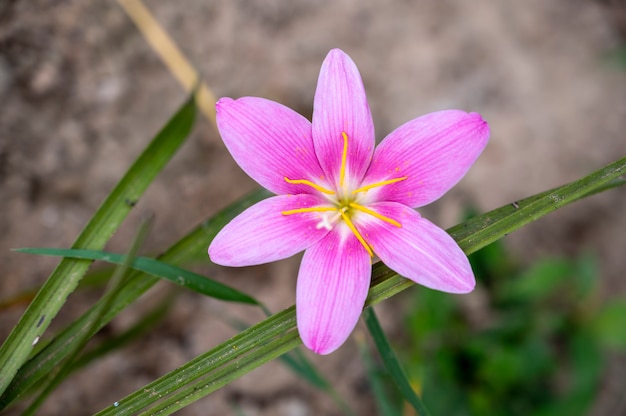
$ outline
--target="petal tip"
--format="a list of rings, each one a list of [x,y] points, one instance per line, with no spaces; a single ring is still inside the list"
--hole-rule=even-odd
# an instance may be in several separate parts
[[[352,59],[347,53],[342,50],[338,48],[334,48],[329,51],[324,61],[327,65],[329,64],[336,69],[343,66],[348,65],[358,72],[356,65]],[[321,65],[324,67],[324,63]],[[360,80],[360,74],[359,77]]]
[[[332,342],[328,339],[320,339],[314,335],[310,337],[305,334],[301,333],[301,338],[306,348],[319,355],[327,355],[337,350],[343,343]]]
[[[232,254],[232,252],[225,247],[223,243],[224,239],[222,237],[221,233],[218,233],[209,246],[207,251],[209,258],[211,262],[217,265],[231,267],[238,267],[239,265],[235,258]]]
[[[220,255],[220,251],[216,244],[212,243],[211,243],[208,248],[207,253],[211,262],[215,264],[222,265],[223,265],[223,256]]]
[[[475,277],[474,277],[473,273],[459,279],[454,287],[449,290],[450,293],[463,294],[467,294],[471,292],[475,289],[476,283]]]
[[[335,56],[339,56],[344,57],[348,56],[342,49],[338,48],[333,48],[328,52],[327,57]]]
[[[468,114],[472,121],[476,123],[476,128],[481,131],[480,132],[480,133],[488,138],[489,136],[490,130],[488,122],[484,119],[482,115],[476,112],[472,112]]]
[[[215,106],[217,111],[219,112],[220,109],[225,107],[231,103],[235,101],[235,100],[229,97],[222,97],[216,102]]]
[[[482,123],[488,124],[484,118],[480,113],[476,112],[469,112],[468,115],[473,118]]]

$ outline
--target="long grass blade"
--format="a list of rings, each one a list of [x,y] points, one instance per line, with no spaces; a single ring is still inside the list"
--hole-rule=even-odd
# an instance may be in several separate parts
[[[135,257],[129,265],[130,268],[167,280],[173,283],[207,296],[222,300],[257,305],[261,305],[256,299],[242,292],[221,283],[185,269],[154,259],[146,257]],[[79,259],[98,260],[120,265],[125,263],[125,255],[95,250],[62,249],[50,248],[25,248],[13,250],[18,252],[51,256],[58,256]]]
[[[146,386],[146,390],[138,390],[123,400],[99,413],[97,415],[129,415],[146,409],[154,403],[154,397],[164,398],[177,391],[183,385],[176,382],[176,376],[188,386],[205,383],[208,385],[202,387],[205,392],[207,387],[211,391],[225,384],[224,380],[232,376],[232,371],[239,368],[248,369],[250,365],[248,356],[250,352],[263,348],[263,355],[276,350],[286,342],[294,347],[300,343],[295,326],[295,308],[291,307],[268,318],[258,324],[243,331],[224,343],[219,345],[208,352],[199,356],[163,377]],[[186,398],[194,395],[194,387],[189,390],[183,388],[180,393]],[[287,351],[281,351],[276,357],[280,355]]]
[[[365,368],[371,391],[371,396],[373,397],[377,410],[378,415],[401,416],[401,412],[399,408],[395,407],[389,398],[385,386],[385,382],[382,374],[373,357],[369,346],[365,340],[362,333],[358,332],[353,334]]]
[[[407,402],[411,404],[416,411],[421,416],[429,416],[429,413],[421,399],[416,393],[411,386],[407,376],[380,325],[373,308],[370,307],[364,310],[363,315],[364,319],[385,366],[389,372],[394,382]]]
[[[182,144],[192,129],[195,113],[195,107],[192,100],[188,100],[171,119],[134,163],[118,184],[109,195],[76,240],[72,248],[101,250],[149,185]],[[87,260],[63,259],[44,284],[0,349],[0,393],[4,392],[19,369],[25,362],[33,348],[34,341],[42,335],[69,295],[76,287],[92,262]]]
[[[137,299],[160,280],[143,272],[133,272],[126,281],[120,293],[101,316],[96,312],[102,300],[97,303],[82,316],[62,331],[49,343],[32,357],[20,369],[12,382],[6,390],[0,397],[0,409],[5,408],[31,388],[61,360],[67,355],[71,347],[81,336],[92,328],[97,331],[112,319],[122,310]],[[258,190],[229,206],[210,219],[200,224],[179,241],[172,246],[158,259],[169,264],[175,265],[185,263],[200,258],[207,258],[206,250],[210,242],[223,226],[245,209],[270,195],[266,190]],[[96,327],[91,327],[94,321],[98,323]]]
[[[122,283],[127,274],[131,267],[129,267],[144,241],[152,222],[152,217],[142,223],[130,247],[129,252],[125,255],[113,274],[110,280],[103,298],[106,301],[102,304],[97,313],[102,314],[118,293]],[[72,368],[72,364],[80,352],[85,346],[89,340],[89,332],[86,332],[73,346],[68,358],[62,362],[48,376],[48,382],[37,397],[25,411],[22,416],[29,416],[34,415],[37,410],[52,392],[69,374]]]
[[[295,308],[291,307],[242,332],[232,339],[136,391],[113,406],[104,409],[97,415],[129,415],[139,411],[150,412],[145,414],[169,414],[216,390],[227,383],[248,372],[270,359],[276,357],[301,343],[296,333]],[[586,195],[590,195],[626,172],[626,157],[605,167],[581,179],[551,191],[540,198],[532,197],[515,203],[512,212],[503,207],[478,217],[472,223],[473,231],[469,233],[459,231],[468,228],[463,224],[449,230],[453,238],[457,240],[466,253],[471,253],[539,218]],[[399,276],[380,263],[374,266],[372,284],[365,306],[371,306],[413,285],[413,283]],[[498,216],[498,221],[488,221],[491,215]]]

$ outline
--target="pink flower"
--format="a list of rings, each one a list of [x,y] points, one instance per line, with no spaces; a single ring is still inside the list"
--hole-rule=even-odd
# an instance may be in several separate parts
[[[217,102],[217,124],[225,144],[235,160],[248,175],[276,195],[249,208],[223,228],[209,247],[209,257],[217,264],[229,266],[255,265],[287,258],[305,249],[297,281],[296,308],[299,333],[305,345],[317,354],[327,354],[338,348],[350,335],[362,311],[370,284],[372,260],[375,254],[389,267],[401,275],[427,287],[451,293],[466,293],[473,290],[475,281],[468,259],[458,245],[446,232],[422,217],[413,209],[431,203],[443,195],[463,177],[488,142],[489,127],[479,114],[453,110],[435,112],[409,121],[392,132],[375,148],[374,125],[357,65],[342,51],[334,48],[323,62],[315,95],[312,122],[281,104],[257,97],[223,98]]]

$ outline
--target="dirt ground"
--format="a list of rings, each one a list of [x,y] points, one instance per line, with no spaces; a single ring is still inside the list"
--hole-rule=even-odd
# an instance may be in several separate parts
[[[622,43],[619,10],[597,2],[578,0],[528,1],[397,0],[283,1],[145,0],[148,7],[193,62],[217,96],[261,96],[279,101],[309,116],[320,64],[330,48],[341,47],[354,58],[364,79],[379,139],[406,120],[431,111],[453,107],[482,113],[492,128],[490,145],[461,184],[423,214],[445,228],[457,222],[463,207],[472,204],[485,211],[580,177],[626,154],[626,73],[607,58]],[[3,0],[0,7],[0,300],[42,284],[57,261],[9,252],[12,247],[68,247],[131,162],[185,98],[185,94],[115,1],[41,0]],[[140,341],[78,372],[52,396],[40,414],[86,415],[109,404],[233,335],[232,329],[217,316],[229,314],[257,322],[262,315],[238,305],[228,305],[187,293],[180,296],[162,325]],[[108,249],[124,252],[140,218],[150,211],[157,217],[146,248],[147,252],[159,252],[205,218],[256,187],[231,160],[213,126],[201,117],[189,141],[150,189]],[[527,263],[546,256],[594,252],[601,260],[603,292],[613,295],[626,295],[626,236],[626,192],[620,189],[567,207],[505,238],[514,254]],[[233,401],[248,415],[302,415],[339,414],[330,401],[291,374],[284,366],[273,362],[181,412],[186,415],[233,415]],[[294,303],[297,258],[274,264],[237,270],[207,265],[198,270],[251,292],[276,312]],[[360,415],[373,414],[373,405],[353,340],[334,354],[323,358],[310,356]],[[621,380],[626,376],[626,363],[618,358],[608,371],[593,415],[615,414]],[[391,299],[378,308],[385,326],[393,335],[401,332],[401,299]],[[85,309],[97,293],[73,297],[51,328],[62,328],[64,320]],[[21,304],[0,313],[0,340],[4,339],[24,309]],[[106,331],[120,331],[133,318],[132,310],[113,322]],[[152,296],[172,288],[163,284]]]

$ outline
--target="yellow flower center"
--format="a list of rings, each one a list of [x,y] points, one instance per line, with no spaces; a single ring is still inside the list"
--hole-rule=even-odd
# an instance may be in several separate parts
[[[369,215],[399,228],[403,226],[397,221],[385,216],[358,203],[362,196],[371,189],[387,185],[406,180],[407,176],[386,180],[360,187],[351,191],[344,189],[348,150],[348,137],[346,133],[342,131],[343,147],[339,177],[339,184],[340,192],[328,189],[308,180],[302,179],[293,180],[284,176],[284,179],[287,183],[294,184],[301,184],[309,186],[315,189],[321,193],[331,202],[333,206],[321,206],[304,208],[282,211],[282,215],[294,215],[292,214],[315,212],[320,213],[320,221],[317,225],[317,228],[324,228],[331,230],[340,217],[367,251],[372,258],[373,256],[373,250],[357,229],[351,219],[353,212],[358,211]]]

